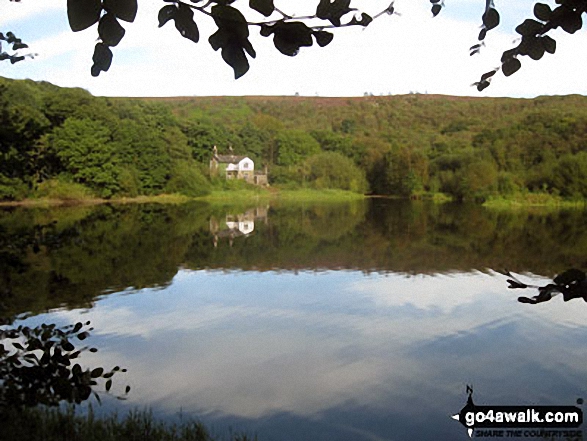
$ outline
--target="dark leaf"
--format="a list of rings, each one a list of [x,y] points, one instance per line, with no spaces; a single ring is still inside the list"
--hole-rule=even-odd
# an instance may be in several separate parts
[[[87,400],[90,396],[92,391],[91,387],[87,386],[84,385],[79,388],[79,396],[81,400],[82,401]]]
[[[100,405],[103,403],[101,403],[101,399],[100,396],[95,392],[94,392],[94,396]]]
[[[273,0],[249,0],[249,7],[267,17],[271,15],[275,9],[274,2]]]
[[[93,378],[97,378],[101,376],[103,374],[104,370],[102,367],[100,367],[93,369],[91,372],[91,377]]]
[[[373,18],[369,15],[365,13],[361,13],[361,19],[359,20],[355,17],[353,17],[351,21],[350,20],[349,25],[358,25],[366,27],[367,26],[373,21]]]
[[[236,9],[229,6],[217,5],[211,8],[211,12],[218,29],[214,34],[209,37],[209,42],[215,51],[221,48],[221,53],[223,60],[233,68],[236,79],[245,74],[249,68],[249,64],[246,56],[245,51],[252,57],[255,57],[255,52],[251,44],[248,39],[249,33],[248,25],[243,15]]]
[[[481,49],[482,44],[476,44],[472,46],[471,46],[469,50],[470,50],[470,56],[472,56],[480,52],[480,47]]]
[[[51,356],[49,350],[45,350],[43,354],[40,361],[40,364],[45,365],[49,363]]]
[[[242,47],[242,46],[232,44],[228,44],[223,47],[221,53],[223,60],[233,68],[234,72],[235,79],[237,79],[244,75],[249,69],[249,64],[246,56]]]
[[[72,370],[73,375],[77,377],[82,373],[82,370],[80,365],[76,363],[73,367]]]
[[[330,1],[328,0],[320,0],[320,1],[317,7],[316,16],[321,19],[325,20],[328,19],[329,15]]]
[[[536,18],[542,21],[547,21],[551,18],[552,11],[549,5],[542,3],[536,3],[534,6],[534,14]]]
[[[534,38],[531,40],[531,44],[528,45],[527,54],[529,56],[534,60],[538,60],[542,58],[545,52],[545,49],[541,40],[537,38]]]
[[[93,353],[97,352],[99,350],[96,348],[90,348],[89,351]]]
[[[12,343],[15,348],[22,350],[24,350],[24,348],[21,344],[17,342],[14,342]]]
[[[131,388],[128,384],[125,389],[125,393],[128,394],[130,392]]]
[[[109,391],[111,388],[112,384],[112,380],[110,379],[105,383],[105,387],[106,391]]]
[[[84,325],[80,322],[78,322],[78,324],[77,322],[73,328],[72,332],[75,333],[77,333],[83,326]]]
[[[552,38],[549,36],[542,36],[541,39],[543,45],[546,52],[551,53],[549,54],[554,54],[556,50],[556,41]]]
[[[129,22],[133,22],[136,16],[137,12],[137,0],[104,0],[103,3],[106,10],[114,14],[118,18],[125,21]]]
[[[14,43],[13,46],[13,50],[16,50],[14,51],[21,49],[28,48],[28,45],[24,43],[20,42],[21,43]]]
[[[324,20],[328,20],[335,26],[341,26],[341,18],[346,14],[356,9],[350,8],[350,0],[334,0],[331,4],[330,0],[321,0],[317,8],[317,17]]]
[[[96,47],[93,60],[102,70],[107,71],[110,66],[112,58],[112,53],[108,47],[101,43],[97,43]],[[90,335],[86,332],[82,332],[77,336],[80,341],[85,339]]]
[[[70,341],[65,341],[62,346],[64,350],[69,351],[73,351],[75,349],[74,345],[69,342]]]
[[[586,275],[583,271],[576,269],[569,269],[560,274],[556,276],[553,280],[557,285],[569,285],[573,283],[577,283],[581,282],[586,279]]]
[[[267,37],[271,35],[273,32],[273,26],[264,24],[263,23],[260,27],[260,33],[263,37]]]
[[[158,27],[161,27],[166,24],[169,20],[174,19],[177,13],[178,9],[175,5],[166,5],[159,10],[158,16],[158,20],[159,24]]]
[[[12,43],[16,41],[17,39],[17,38],[14,33],[10,32],[7,32],[6,36],[6,40],[8,43]]]
[[[199,41],[199,31],[197,26],[193,19],[194,14],[192,9],[180,2],[177,13],[175,15],[175,24],[176,28],[184,38],[186,38],[196,43]]]
[[[483,81],[482,81],[475,83],[476,86],[478,91],[480,92],[482,91],[490,85],[490,82],[486,80]]]
[[[433,15],[433,17],[435,17],[441,12],[442,6],[439,4],[434,4],[431,9],[431,11]]]
[[[237,38],[247,38],[249,35],[249,31],[247,22],[245,18],[239,10],[233,7],[227,6],[214,6],[211,10],[212,15],[217,26]]]
[[[208,40],[214,51],[215,50],[216,51],[221,48],[228,43],[230,36],[226,31],[219,29],[218,29],[215,33],[210,36]]]
[[[246,52],[253,58],[257,57],[256,56],[256,53],[251,43],[246,39],[240,42],[244,43],[243,44],[243,47]]]
[[[515,31],[521,35],[526,36],[535,35],[541,31],[543,27],[543,24],[535,20],[531,19],[526,19],[523,23],[516,27]]]
[[[35,355],[37,354],[29,353],[25,355],[24,355],[23,359],[24,358],[28,360],[32,360],[36,362],[38,362],[39,361],[37,356]]]
[[[570,12],[561,17],[561,22],[560,26],[562,27],[565,32],[572,34],[581,29],[582,27],[582,18],[580,13]]]
[[[499,69],[495,69],[482,75],[481,77],[481,81],[484,81],[490,78],[495,75],[498,70]]]
[[[493,29],[498,26],[500,21],[500,17],[498,12],[495,8],[490,8],[485,11],[485,12],[482,17],[482,20],[485,27],[489,30]]]
[[[320,47],[324,47],[328,45],[333,39],[333,34],[329,32],[325,31],[315,31],[313,34],[315,39],[317,43]]]
[[[501,59],[501,61],[503,64],[506,60],[511,58],[515,56],[517,52],[517,50],[518,49],[514,48],[503,52]]]
[[[521,68],[521,64],[519,60],[516,58],[511,58],[502,64],[502,70],[505,76],[509,76],[516,72]]]
[[[111,13],[106,13],[100,20],[98,27],[98,32],[100,37],[104,43],[108,46],[116,46],[121,40],[125,34],[125,30],[118,22],[115,16]]]
[[[97,23],[100,17],[102,6],[101,0],[67,0],[67,11],[69,24],[73,32],[75,32],[83,30]]]
[[[313,44],[312,35],[312,30],[305,24],[301,22],[294,22],[284,23],[282,22],[275,25],[273,35],[274,33],[274,44],[277,49],[284,54],[290,56],[296,56],[301,46],[310,46]]]
[[[478,39],[480,41],[484,40],[486,37],[487,32],[487,28],[483,27],[485,28],[482,28],[479,34]]]

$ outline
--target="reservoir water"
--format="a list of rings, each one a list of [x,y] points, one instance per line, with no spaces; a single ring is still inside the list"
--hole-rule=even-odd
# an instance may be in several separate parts
[[[112,390],[116,395],[128,384],[132,387],[125,402],[103,393],[101,405],[91,403],[98,413],[146,408],[167,421],[196,417],[221,437],[231,430],[258,436],[259,440],[469,440],[465,428],[451,417],[467,403],[466,385],[472,386],[476,405],[573,405],[587,394],[587,304],[583,299],[563,300],[562,295],[537,305],[518,302],[518,297],[536,295],[532,290],[511,290],[502,272],[507,269],[525,282],[545,285],[566,268],[587,269],[587,235],[585,211],[491,211],[478,206],[375,199],[365,201],[326,204],[156,205],[109,205],[45,209],[10,208],[0,211],[0,313],[6,325],[54,323],[60,326],[88,320],[94,328],[88,341],[98,352],[85,352],[79,362],[85,366],[124,367],[128,372],[116,375]]]

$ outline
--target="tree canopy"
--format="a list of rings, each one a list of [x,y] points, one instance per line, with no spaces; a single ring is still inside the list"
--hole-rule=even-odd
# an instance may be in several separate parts
[[[366,27],[381,16],[397,14],[394,1],[375,14],[366,12],[353,7],[352,0],[316,0],[317,5],[314,13],[306,16],[294,16],[277,7],[273,0],[213,0],[164,0],[165,4],[158,12],[159,28],[172,21],[180,35],[196,43],[200,41],[199,21],[210,18],[215,23],[216,31],[208,36],[208,42],[215,51],[219,51],[223,59],[234,71],[235,79],[243,76],[249,69],[249,58],[256,58],[256,52],[249,39],[252,30],[257,29],[262,37],[272,38],[276,49],[284,55],[295,56],[302,47],[317,45],[323,48],[334,39],[333,29],[353,26]],[[587,12],[587,0],[555,0],[557,5],[554,9],[546,3],[535,2],[532,17],[523,21],[515,30],[520,36],[513,47],[504,51],[498,67],[483,74],[474,84],[480,92],[488,87],[494,75],[501,70],[507,77],[518,71],[521,66],[520,57],[525,56],[537,61],[547,53],[552,54],[556,51],[556,42],[550,32],[559,28],[572,35],[583,27],[582,15]],[[97,24],[98,38],[92,58],[91,75],[96,76],[109,70],[113,60],[112,48],[118,45],[126,33],[120,21],[130,23],[134,21],[138,10],[138,0],[67,0],[67,11],[70,27],[75,32],[85,30]],[[500,15],[492,0],[486,0],[478,40],[470,49],[471,56],[478,53],[484,45],[487,33],[499,25]],[[26,58],[18,52],[29,47],[12,33],[0,34],[0,59],[15,63]],[[444,0],[430,0],[432,16],[438,15],[445,6]],[[3,51],[1,42],[9,47],[9,51]],[[262,18],[250,21],[250,16]]]
[[[341,98],[298,97],[209,97],[174,99],[95,98],[84,90],[59,88],[48,83],[0,78],[0,196],[0,200],[39,198],[74,200],[92,197],[111,198],[174,193],[197,197],[216,189],[226,189],[227,181],[209,176],[209,162],[214,144],[222,153],[232,146],[236,155],[246,155],[255,162],[255,170],[268,170],[269,185],[287,188],[340,188],[363,193],[415,197],[442,192],[456,199],[484,201],[496,197],[514,198],[540,195],[573,200],[587,199],[587,98],[579,96],[549,97],[529,99],[449,97],[415,94],[400,96]]]

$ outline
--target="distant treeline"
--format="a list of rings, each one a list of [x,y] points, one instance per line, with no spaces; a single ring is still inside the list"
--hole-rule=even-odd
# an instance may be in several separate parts
[[[213,145],[225,154],[231,146],[236,154],[251,156],[257,168],[268,167],[270,183],[284,187],[339,188],[353,191],[410,197],[441,192],[460,200],[484,200],[492,196],[511,196],[535,191],[571,199],[587,199],[587,98],[582,96],[542,97],[530,100],[502,98],[464,98],[422,95],[351,98],[325,98],[279,97],[142,99],[94,97],[82,89],[62,89],[47,83],[0,79],[0,199],[20,199],[25,197],[130,196],[176,192],[194,196],[204,194],[220,182],[212,182],[206,173]]]

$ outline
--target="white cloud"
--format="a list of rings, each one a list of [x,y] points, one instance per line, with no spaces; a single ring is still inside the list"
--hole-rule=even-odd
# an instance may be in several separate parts
[[[41,1],[25,0],[18,2],[10,2],[7,0],[2,0],[2,14],[0,14],[0,27],[4,28],[5,26],[15,22],[20,22],[28,19],[32,19],[39,16],[55,10],[61,10],[65,11],[65,2],[62,0],[45,0]]]

